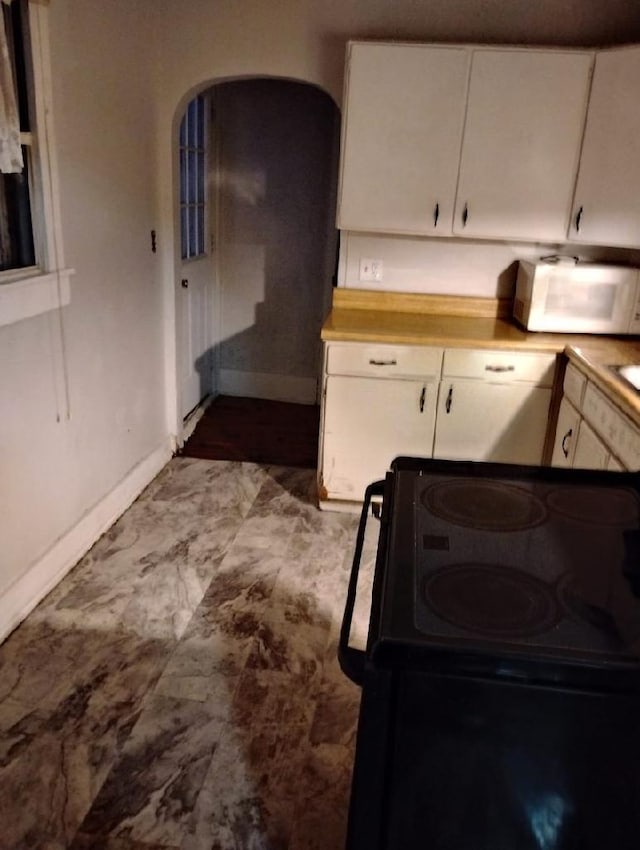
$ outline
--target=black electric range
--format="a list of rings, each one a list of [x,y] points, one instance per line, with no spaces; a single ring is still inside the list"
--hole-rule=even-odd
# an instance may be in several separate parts
[[[628,849],[640,847],[640,598],[640,481],[639,475],[399,458],[387,478],[367,490],[338,654],[344,671],[363,686],[349,821],[348,850],[509,850]],[[349,646],[349,633],[369,500],[383,495],[381,522],[367,650],[361,653]]]

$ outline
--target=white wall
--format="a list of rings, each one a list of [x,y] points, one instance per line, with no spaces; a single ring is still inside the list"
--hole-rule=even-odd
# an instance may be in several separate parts
[[[532,259],[559,253],[591,261],[619,262],[625,264],[640,265],[640,252],[636,251],[569,244],[511,243],[486,240],[466,240],[455,238],[431,238],[399,237],[348,232],[342,234],[338,286],[359,289],[376,289],[401,292],[443,294],[483,297],[513,297],[518,261]],[[360,281],[360,262],[362,258],[382,260],[383,276],[381,281],[373,283]]]
[[[75,268],[70,305],[62,310],[0,328],[1,396],[0,441],[0,637],[56,577],[67,568],[126,505],[144,483],[170,455],[165,414],[163,355],[163,292],[159,283],[158,262],[150,250],[150,231],[155,225],[155,184],[151,53],[146,41],[147,19],[140,7],[125,0],[112,0],[107,4],[82,0],[57,0],[49,6],[54,108],[66,266]]]
[[[219,147],[219,211],[218,244],[220,280],[220,391],[226,394],[252,396],[304,403],[315,403],[320,362],[320,328],[331,303],[332,276],[335,270],[336,231],[335,226],[339,112],[329,96],[316,87],[282,80],[256,79],[223,84],[215,88],[216,122]]]

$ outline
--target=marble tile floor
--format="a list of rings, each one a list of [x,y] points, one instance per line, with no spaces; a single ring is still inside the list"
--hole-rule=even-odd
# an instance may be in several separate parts
[[[360,692],[337,667],[336,647],[358,522],[356,515],[319,511],[315,504],[313,471],[230,462],[174,458],[130,508],[0,648],[0,850],[161,850],[337,850],[343,848]],[[369,521],[353,643],[364,643],[377,521]]]

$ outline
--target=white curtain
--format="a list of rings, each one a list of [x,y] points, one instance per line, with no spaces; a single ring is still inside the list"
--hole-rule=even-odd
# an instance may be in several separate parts
[[[0,173],[12,173],[21,172],[23,168],[23,160],[20,142],[20,131],[11,58],[7,39],[4,16],[0,7]],[[11,0],[2,0],[6,5],[10,4]]]

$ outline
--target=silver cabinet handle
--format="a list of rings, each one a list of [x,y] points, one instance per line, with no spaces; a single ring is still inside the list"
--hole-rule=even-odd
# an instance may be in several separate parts
[[[424,411],[426,396],[426,386],[423,386],[420,396],[419,405],[420,414],[421,413],[425,412]]]
[[[369,364],[375,366],[393,366],[397,365],[396,359],[384,360],[369,359]]]
[[[515,365],[492,365],[490,364],[485,366],[485,371],[496,373],[500,373],[511,372],[515,371]]]
[[[569,450],[568,446],[569,442],[572,435],[572,429],[570,428],[565,434],[562,440],[561,446],[563,454],[564,454],[565,458],[568,458]]]

